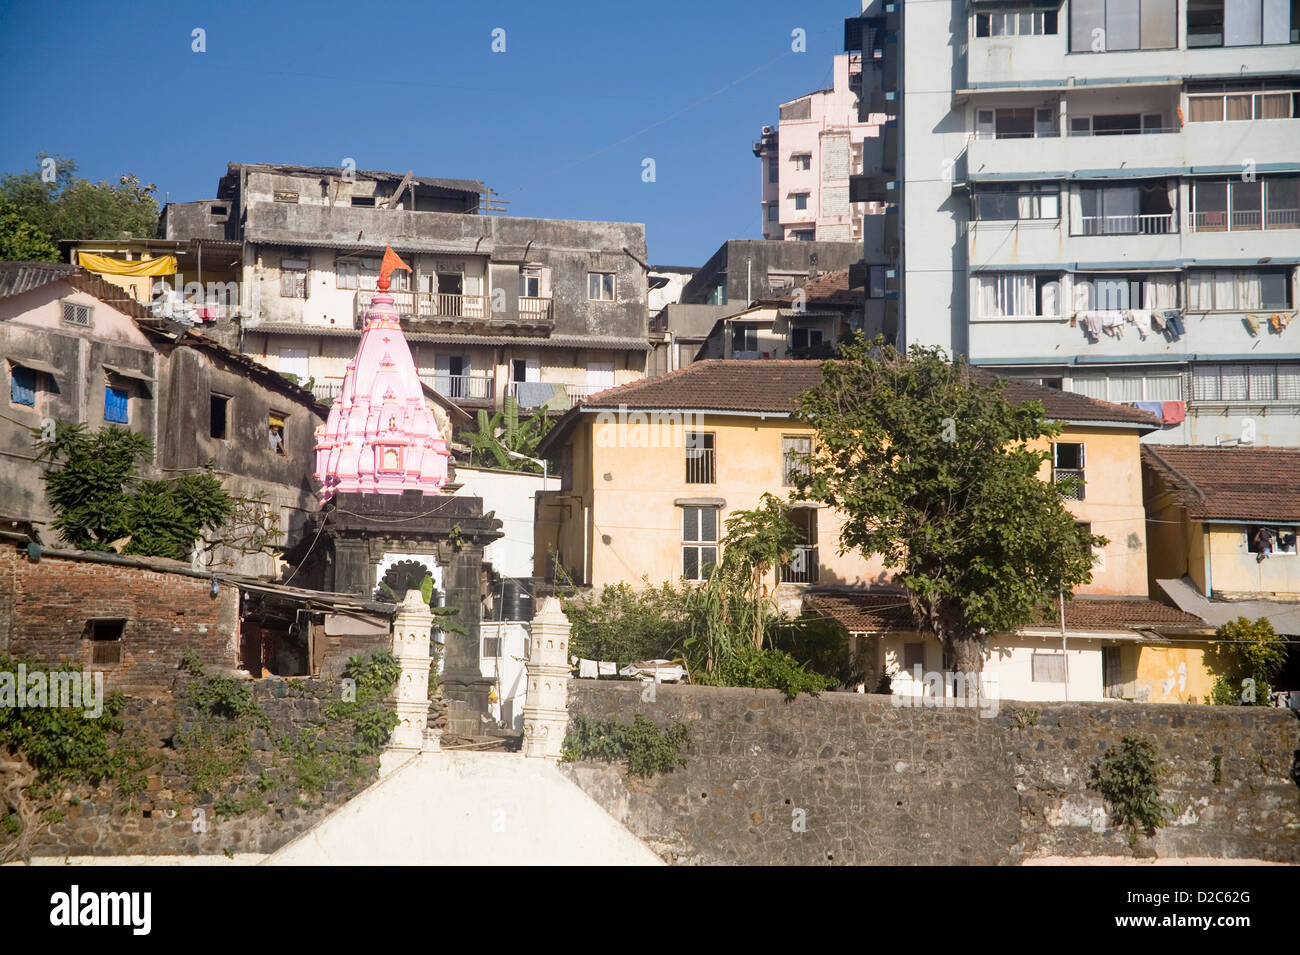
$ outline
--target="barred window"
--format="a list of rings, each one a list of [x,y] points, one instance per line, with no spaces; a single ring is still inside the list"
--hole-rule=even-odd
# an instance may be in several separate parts
[[[715,437],[713,433],[697,432],[687,432],[685,440],[686,448],[686,475],[685,482],[689,484],[715,484]]]

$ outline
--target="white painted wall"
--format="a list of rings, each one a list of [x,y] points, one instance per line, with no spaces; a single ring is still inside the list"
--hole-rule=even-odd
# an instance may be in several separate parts
[[[523,711],[526,689],[526,666],[529,629],[527,623],[484,621],[480,625],[480,666],[482,676],[492,680],[499,700],[489,703],[489,710],[493,718],[516,730],[523,729]],[[492,657],[485,655],[486,639],[501,637],[500,655]]]
[[[504,537],[487,545],[484,556],[498,573],[512,577],[531,577],[534,565],[534,547],[533,526],[535,511],[535,495],[540,490],[556,491],[561,484],[557,475],[543,479],[543,475],[470,467],[457,465],[455,469],[456,480],[463,485],[455,492],[457,496],[476,496],[482,498],[484,512],[493,512],[503,523]]]

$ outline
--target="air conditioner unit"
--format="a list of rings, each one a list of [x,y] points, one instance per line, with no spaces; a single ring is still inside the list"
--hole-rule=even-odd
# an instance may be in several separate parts
[[[771,126],[762,126],[762,136],[769,136],[775,134],[775,128]]]

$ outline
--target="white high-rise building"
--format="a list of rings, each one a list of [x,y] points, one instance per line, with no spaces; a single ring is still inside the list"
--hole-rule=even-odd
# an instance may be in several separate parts
[[[938,345],[979,365],[1113,401],[1158,403],[1168,423],[1150,441],[1300,445],[1300,325],[1295,318],[1300,254],[1300,0],[900,0],[865,0],[862,15],[846,21],[846,49],[862,52],[864,89],[881,89],[888,118],[878,156],[864,155],[865,173],[852,197],[892,203],[884,219],[884,246],[894,254],[884,294],[897,297],[899,343]]]

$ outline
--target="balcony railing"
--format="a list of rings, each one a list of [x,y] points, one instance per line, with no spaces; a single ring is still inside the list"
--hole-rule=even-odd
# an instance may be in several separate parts
[[[1071,469],[1055,468],[1053,474],[1053,483],[1061,485],[1067,485],[1074,481],[1074,487],[1063,486],[1061,489],[1063,498],[1067,500],[1077,500],[1081,501],[1085,499],[1085,490],[1084,471],[1080,469]]]
[[[439,320],[503,323],[521,322],[532,323],[549,323],[551,319],[551,298],[519,298],[517,314],[491,311],[491,298],[482,294],[469,295],[403,291],[391,291],[395,306],[403,319],[422,321]],[[354,314],[358,324],[363,320],[377,291],[361,290],[355,294]]]
[[[1120,216],[1086,216],[1081,219],[1082,235],[1147,235],[1168,234],[1176,231],[1173,213],[1161,214],[1128,215]]]
[[[819,563],[817,546],[801,545],[795,548],[790,563],[780,568],[780,583],[817,583]]]
[[[311,388],[313,396],[319,401],[335,401],[340,394],[343,380],[331,378],[313,382]]]
[[[491,401],[494,396],[494,379],[486,376],[439,374],[419,375],[421,381],[430,387],[438,394],[453,400]]]
[[[1192,231],[1201,232],[1248,231],[1259,231],[1262,227],[1266,229],[1291,229],[1300,228],[1300,209],[1273,209],[1265,211],[1253,209],[1247,210],[1194,212],[1190,215]]]

